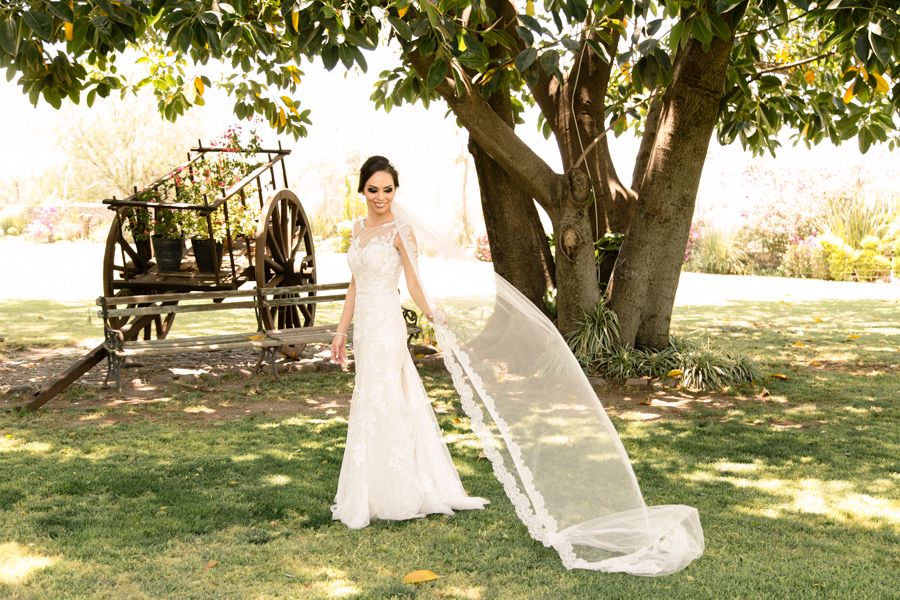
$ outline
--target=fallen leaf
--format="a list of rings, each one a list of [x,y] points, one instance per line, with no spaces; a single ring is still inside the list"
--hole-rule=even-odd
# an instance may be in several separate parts
[[[825,320],[820,316],[814,316],[813,318],[813,322],[816,323],[821,323]]]
[[[781,373],[776,373],[771,375],[772,378],[783,380],[787,380],[790,378],[786,375]]]
[[[763,387],[758,395],[759,397],[764,398],[769,396],[770,392],[764,387]]]
[[[806,344],[803,342],[798,340],[793,343],[793,346],[799,348],[806,347]]]
[[[429,570],[417,570],[404,575],[403,582],[407,584],[417,584],[438,579],[440,576]]]
[[[256,334],[248,336],[248,339],[252,341],[259,341],[265,339],[266,335],[266,334],[262,333],[260,334]]]
[[[679,369],[672,369],[667,373],[667,377],[678,377],[682,375],[683,375],[683,370]]]
[[[5,437],[8,439],[12,439],[14,437],[13,434],[5,434]]]
[[[205,569],[209,569],[213,568],[219,564],[217,560],[210,560],[204,567]]]
[[[453,417],[451,420],[451,422],[455,424],[459,424],[461,423],[461,419],[458,417]]]
[[[847,339],[850,340],[856,340],[860,339],[860,335],[856,334],[848,334]]]
[[[811,360],[808,364],[810,365],[808,366],[816,367],[821,366],[822,363],[820,361],[816,360]]]

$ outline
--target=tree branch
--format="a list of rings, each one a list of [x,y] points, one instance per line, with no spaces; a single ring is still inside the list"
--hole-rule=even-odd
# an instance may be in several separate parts
[[[436,90],[479,145],[500,165],[509,173],[518,178],[523,189],[551,214],[556,212],[553,189],[561,178],[526,144],[519,138],[505,121],[493,111],[488,103],[466,77],[466,93],[461,97],[457,97],[455,87],[447,80],[440,83]],[[406,48],[404,54],[422,79],[426,77],[432,62],[424,58],[416,49]]]
[[[735,33],[735,39],[740,39],[749,36],[753,36],[780,28],[790,23],[808,16],[813,11],[805,11],[805,12],[790,18],[784,21],[768,27],[751,31]]]
[[[753,81],[758,79],[765,74],[787,70],[823,59],[832,56],[837,53],[835,49],[830,52],[824,53],[819,55],[798,61],[760,70],[749,80]]]

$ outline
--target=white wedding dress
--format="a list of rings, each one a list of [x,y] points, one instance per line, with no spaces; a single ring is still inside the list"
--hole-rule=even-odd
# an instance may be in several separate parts
[[[401,226],[395,221],[371,228],[359,219],[354,225],[347,259],[356,285],[353,338],[355,365],[355,385],[351,401],[348,432],[335,501],[332,507],[333,518],[354,529],[366,527],[372,519],[399,520],[421,517],[433,513],[453,514],[454,510],[483,508],[487,500],[467,495],[460,481],[423,385],[408,351],[406,325],[402,315],[398,285],[403,268],[399,251],[393,245]],[[410,231],[406,231],[407,240],[413,237]]]

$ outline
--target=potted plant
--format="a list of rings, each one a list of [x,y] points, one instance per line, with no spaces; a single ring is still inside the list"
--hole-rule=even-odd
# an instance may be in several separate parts
[[[226,232],[223,209],[219,208],[210,214],[210,220],[207,221],[206,215],[198,211],[186,211],[185,216],[187,223],[185,230],[189,233],[192,247],[199,272],[211,273],[216,271],[220,268],[223,252],[223,243],[226,237]],[[210,222],[213,227],[210,231]]]
[[[159,271],[179,271],[184,251],[184,235],[181,228],[182,215],[174,209],[156,208],[152,222],[152,237],[153,249]]]

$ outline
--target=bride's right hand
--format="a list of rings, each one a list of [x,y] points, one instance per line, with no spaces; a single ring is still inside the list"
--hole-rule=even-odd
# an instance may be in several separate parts
[[[335,335],[332,341],[331,350],[332,362],[337,364],[344,365],[346,361],[346,335]]]

